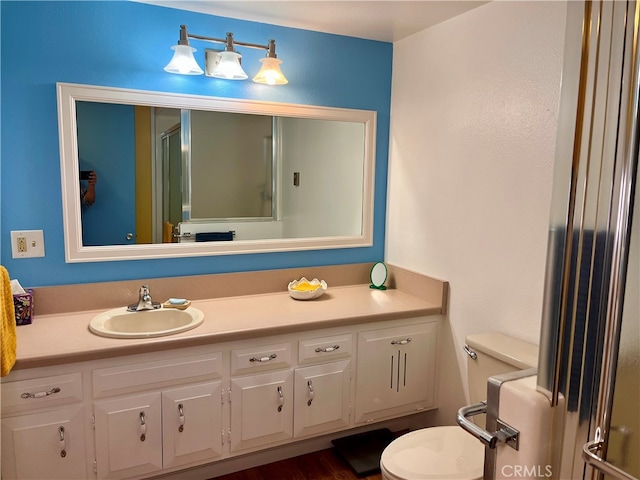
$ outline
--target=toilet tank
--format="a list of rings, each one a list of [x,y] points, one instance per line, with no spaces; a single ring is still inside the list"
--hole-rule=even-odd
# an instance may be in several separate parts
[[[468,382],[471,404],[486,400],[487,394],[487,379],[492,376],[537,367],[538,355],[538,346],[500,333],[480,333],[469,335],[466,339],[466,344],[477,356],[475,360],[469,355],[467,359],[468,373]]]

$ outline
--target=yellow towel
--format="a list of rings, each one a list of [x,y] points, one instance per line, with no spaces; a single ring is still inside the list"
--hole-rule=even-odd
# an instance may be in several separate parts
[[[16,332],[15,310],[11,288],[9,275],[5,267],[0,264],[0,312],[2,316],[0,324],[0,376],[4,377],[9,374],[15,364],[17,347]]]

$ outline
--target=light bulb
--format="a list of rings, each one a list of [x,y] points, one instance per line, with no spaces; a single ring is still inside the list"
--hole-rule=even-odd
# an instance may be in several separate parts
[[[281,60],[271,57],[260,58],[262,66],[259,72],[251,79],[255,82],[270,85],[278,85],[287,84],[288,81],[281,71],[280,68]]]
[[[232,80],[243,80],[249,77],[248,76],[241,67],[240,62],[241,55],[239,53],[231,51],[224,51],[219,53],[219,62],[211,74],[213,77]]]

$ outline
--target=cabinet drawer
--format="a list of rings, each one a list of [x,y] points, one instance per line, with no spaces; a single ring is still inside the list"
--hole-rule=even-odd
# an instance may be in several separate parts
[[[150,388],[157,388],[177,383],[191,382],[208,379],[222,378],[222,352],[203,354],[132,364],[93,370],[93,393],[96,398],[113,395],[132,392]]]
[[[301,340],[299,342],[299,353],[298,351],[299,364],[317,363],[326,360],[334,360],[340,358],[347,358],[351,356],[352,352],[352,334],[345,334],[341,335]]]
[[[6,414],[78,402],[83,400],[82,378],[80,373],[73,373],[64,375],[11,382],[2,384],[1,394],[2,404],[2,413]]]
[[[231,350],[231,375],[243,374],[288,367],[291,365],[291,345],[288,343],[281,343],[248,348]]]

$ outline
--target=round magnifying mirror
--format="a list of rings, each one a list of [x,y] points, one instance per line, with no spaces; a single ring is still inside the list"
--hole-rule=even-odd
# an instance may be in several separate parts
[[[384,286],[388,274],[386,265],[382,262],[378,262],[372,266],[370,277],[371,281],[370,288],[373,288],[382,290],[386,290],[386,286]]]

